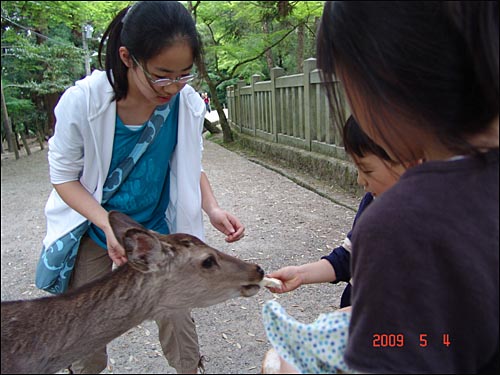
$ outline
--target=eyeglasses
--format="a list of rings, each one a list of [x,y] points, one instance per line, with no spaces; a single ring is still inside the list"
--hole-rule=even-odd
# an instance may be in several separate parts
[[[175,83],[179,83],[184,85],[194,80],[197,76],[196,74],[192,74],[184,76],[177,77],[176,79],[163,78],[154,80],[151,75],[136,59],[132,54],[131,56],[133,60],[141,69],[146,77],[151,83],[153,86],[160,87],[165,87]]]

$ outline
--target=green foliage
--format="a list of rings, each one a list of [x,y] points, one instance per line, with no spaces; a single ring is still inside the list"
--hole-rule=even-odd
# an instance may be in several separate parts
[[[14,114],[19,114],[23,112],[29,112],[35,110],[34,105],[32,101],[27,99],[20,99],[12,97],[6,99],[6,103],[9,107],[11,112],[14,112]]]
[[[48,118],[53,108],[49,108],[46,99],[48,95],[58,95],[84,75],[84,55],[82,40],[82,25],[91,24],[94,29],[93,37],[88,42],[90,56],[97,51],[100,39],[109,23],[120,10],[134,1],[3,1],[2,6],[2,76],[6,96],[10,98],[8,106],[9,115],[13,116],[19,112],[15,107],[13,99],[33,101],[34,111],[40,113],[39,118]],[[207,78],[215,85],[220,103],[225,103],[225,88],[241,78],[248,82],[253,74],[261,74],[263,80],[269,79],[269,66],[265,53],[269,51],[273,58],[272,66],[282,66],[288,74],[298,73],[297,58],[298,44],[297,29],[301,24],[304,28],[304,60],[315,55],[315,32],[324,2],[320,1],[188,1],[183,3],[192,10],[197,21],[197,26],[204,43]],[[208,85],[201,83],[197,90],[208,91]],[[98,65],[94,57],[91,66],[96,69]]]
[[[304,25],[305,34],[304,47],[304,59],[315,56],[315,32],[323,7],[324,1],[202,1],[197,3],[195,14],[198,29],[204,44],[207,78],[211,80],[217,88],[217,95],[221,103],[225,102],[225,89],[228,85],[233,84],[240,78],[249,83],[251,75],[260,74],[263,80],[269,79],[270,71],[265,54],[269,49],[273,57],[273,66],[282,66],[286,72],[293,74],[298,72],[297,61],[297,46],[298,42],[296,29],[300,25]],[[207,91],[205,86],[202,91]]]
[[[9,54],[2,59],[2,73],[5,78],[5,81],[25,89],[23,92],[35,96],[54,93],[59,93],[63,91],[73,83],[75,79],[81,77],[84,73],[84,68],[81,62],[83,59],[83,50],[69,46],[68,47],[58,44],[50,45],[46,43],[37,45],[25,40],[18,40],[16,47],[10,47]]]
[[[87,2],[83,1],[4,1],[2,5],[2,78],[8,112],[14,124],[29,121],[30,128],[35,127],[34,123],[48,120],[53,108],[49,106],[46,96],[60,94],[77,80],[84,76],[84,51],[82,47],[82,26],[88,23],[94,27],[94,37],[88,42],[91,56],[97,49],[99,40],[108,24],[117,12],[132,2],[126,1]],[[32,106],[29,111],[34,114],[27,118],[21,109],[26,107],[27,101],[31,101]],[[22,108],[19,103],[24,103]]]
[[[28,123],[32,116],[35,112],[35,108],[34,104],[31,100],[27,99],[19,99],[14,97],[6,98],[6,104],[9,109],[9,114],[11,118],[16,119],[13,123],[13,127],[16,132],[23,131],[26,123]]]

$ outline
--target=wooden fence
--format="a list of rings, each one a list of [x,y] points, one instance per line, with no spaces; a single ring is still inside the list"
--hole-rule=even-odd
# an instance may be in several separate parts
[[[334,123],[335,116],[331,115],[325,90],[322,86],[319,71],[316,67],[316,59],[311,58],[304,61],[303,73],[285,76],[283,68],[272,68],[270,81],[260,81],[260,75],[252,76],[250,86],[245,86],[245,81],[240,81],[234,86],[227,86],[228,121],[233,128],[245,134],[261,138],[265,140],[299,148],[347,160],[342,144],[342,137],[339,129],[343,124]],[[344,99],[342,116],[345,121],[349,113]],[[341,89],[338,81],[334,84],[339,86],[335,89]]]

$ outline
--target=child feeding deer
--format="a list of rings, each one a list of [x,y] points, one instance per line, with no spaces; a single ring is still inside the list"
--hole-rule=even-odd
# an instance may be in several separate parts
[[[101,347],[142,322],[171,310],[207,307],[238,296],[249,297],[255,295],[263,284],[264,271],[258,265],[249,263],[218,251],[195,237],[187,234],[162,235],[146,229],[124,214],[115,211],[109,213],[109,220],[117,239],[127,252],[128,262],[108,275],[66,294],[29,300],[1,302],[1,373],[54,373],[70,365],[73,361],[91,354],[95,348]]]

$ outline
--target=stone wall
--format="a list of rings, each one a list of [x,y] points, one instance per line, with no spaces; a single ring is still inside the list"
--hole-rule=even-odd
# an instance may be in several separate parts
[[[238,133],[236,139],[240,146],[262,154],[269,158],[278,159],[286,164],[291,168],[299,170],[308,174],[329,184],[335,185],[350,193],[361,195],[363,191],[356,182],[357,178],[357,170],[352,162],[336,158],[290,146],[263,140],[263,139]]]

